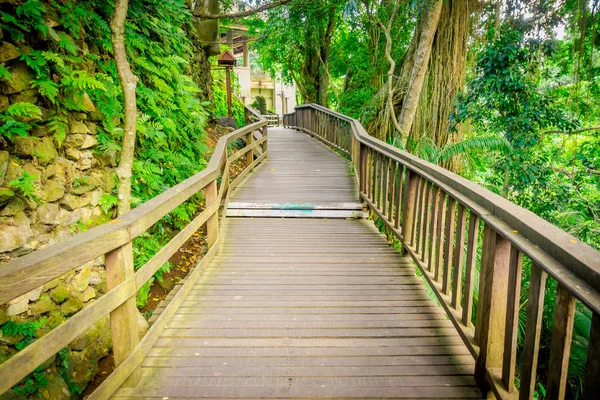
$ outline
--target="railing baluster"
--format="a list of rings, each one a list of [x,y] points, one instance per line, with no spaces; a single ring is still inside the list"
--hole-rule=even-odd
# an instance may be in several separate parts
[[[586,361],[584,385],[583,396],[583,400],[595,400],[600,392],[600,314],[593,312],[590,332],[588,340],[588,345]]]
[[[219,232],[218,219],[218,212],[212,216],[208,219],[207,224],[207,245],[209,249],[212,247],[217,240]],[[217,183],[215,179],[211,183],[206,186],[204,195],[205,199],[206,207],[210,206],[213,202],[217,200]]]
[[[570,352],[575,312],[575,299],[569,291],[559,282],[557,286],[551,341],[551,346],[547,384],[547,394],[546,398],[550,400],[559,399],[563,399],[565,396]]]
[[[394,218],[393,209],[396,192],[396,184],[395,186],[396,179],[397,167],[397,163],[390,159],[390,168],[391,172],[390,181],[389,186],[390,184],[390,194],[388,204],[388,221],[393,224]]]
[[[474,280],[476,268],[476,255],[478,246],[479,230],[479,217],[471,210],[469,218],[469,227],[467,243],[467,255],[465,271],[465,278],[463,304],[462,322],[466,327],[471,325],[472,312],[473,304]]]
[[[401,208],[403,196],[403,186],[402,182],[403,178],[404,168],[398,161],[397,163],[396,190],[397,194],[396,195],[396,201],[395,208],[396,206],[395,223],[395,228],[400,230],[401,218]]]
[[[515,247],[511,245],[508,285],[507,309],[505,334],[504,351],[502,371],[502,381],[507,391],[511,393],[514,389],[514,382],[516,365],[518,330],[518,325],[520,306],[521,276],[522,266],[522,256],[519,250]]]
[[[429,238],[430,231],[431,217],[432,217],[431,212],[433,208],[433,202],[432,200],[435,189],[433,182],[428,185],[425,202],[425,212],[423,224],[423,237],[421,246],[422,250],[420,259],[426,264],[428,260]]]
[[[380,157],[379,153],[374,150],[373,155],[374,156],[373,161],[373,173],[372,191],[372,196],[371,200],[375,206],[377,201],[377,196],[378,186],[377,188],[378,175],[379,157]]]
[[[118,366],[126,360],[139,343],[137,319],[137,315],[136,298],[134,295],[110,313],[111,329],[113,349],[113,354],[115,366]],[[134,274],[134,269],[132,247],[132,242],[130,242],[110,252],[105,254],[105,262],[107,278],[107,287],[109,291],[124,282]],[[125,387],[135,387],[139,382],[141,376],[139,369],[132,373],[123,385]]]
[[[434,190],[432,202],[432,216],[430,226],[431,237],[429,242],[428,271],[433,273],[435,269],[435,251],[437,236],[437,227],[439,215],[439,210],[440,196],[441,192],[439,188],[435,186]]]
[[[384,192],[384,173],[385,165],[387,158],[382,154],[380,154],[378,172],[378,192],[377,207],[380,211],[382,208],[382,204]]]
[[[456,200],[449,196],[448,197],[448,204],[446,218],[445,237],[444,260],[444,266],[442,282],[442,293],[449,295],[450,281],[452,269],[453,254],[455,221],[456,205]]]
[[[415,218],[415,204],[417,192],[417,184],[419,175],[410,169],[406,169],[405,190],[404,196],[403,213],[402,224],[403,240],[406,245],[412,243],[414,216]]]
[[[427,206],[427,198],[429,194],[430,186],[428,181],[423,177],[423,188],[420,201],[419,212],[419,221],[417,233],[416,244],[415,249],[417,256],[418,254],[422,260],[422,255],[421,248],[425,239],[424,237],[424,233],[426,222],[425,217],[425,213]]]
[[[253,163],[254,159],[254,149],[250,149],[246,154],[246,165],[249,166]],[[254,137],[253,136],[253,132],[249,132],[245,137],[246,147],[252,145]]]
[[[486,379],[486,373],[488,369],[501,368],[502,364],[504,334],[506,318],[506,301],[508,293],[507,287],[511,245],[508,240],[494,231],[487,223],[484,227],[484,233],[479,288],[479,301],[477,306],[476,341],[480,346],[479,356],[476,360],[475,373],[476,380],[484,392],[489,385]]]
[[[434,278],[436,282],[439,282],[441,277],[441,272],[443,260],[444,229],[445,228],[446,212],[447,197],[446,193],[440,190],[439,204],[438,209],[438,217],[437,232],[436,234],[437,240],[435,248],[435,273]]]
[[[385,159],[384,170],[384,184],[383,191],[384,193],[382,199],[382,204],[381,211],[384,218],[386,217],[387,206],[388,202],[389,190],[389,169],[391,161],[390,159],[386,157]]]
[[[547,273],[535,264],[532,264],[527,307],[527,317],[524,341],[519,394],[519,399],[526,400],[533,398],[535,391],[539,348],[542,326],[542,320]]]
[[[466,209],[460,202],[458,206],[458,211],[456,233],[456,241],[453,262],[453,281],[451,305],[454,309],[458,310],[460,307],[462,291],[462,278],[464,255],[465,229],[466,225]]]
[[[424,188],[425,180],[423,177],[419,176],[417,187],[417,194],[415,198],[415,216],[413,226],[413,234],[411,244],[415,249],[418,252],[417,248],[419,239],[419,233],[421,221],[420,214],[421,216],[421,209],[422,199],[424,195]]]

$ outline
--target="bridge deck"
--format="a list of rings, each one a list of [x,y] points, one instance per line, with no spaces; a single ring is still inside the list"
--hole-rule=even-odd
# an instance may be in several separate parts
[[[421,279],[416,277],[412,263],[390,247],[371,221],[351,219],[305,219],[227,218],[221,249],[142,363],[142,380],[136,389],[119,389],[114,398],[179,399],[186,398],[482,398],[473,378],[473,359],[443,311],[428,295]],[[269,159],[234,197],[234,201],[295,202],[331,203],[358,201],[356,187],[343,159],[335,156],[314,140],[300,133],[273,129],[269,142]]]

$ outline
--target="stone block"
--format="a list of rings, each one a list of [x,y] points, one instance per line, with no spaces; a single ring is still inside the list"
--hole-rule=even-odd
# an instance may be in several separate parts
[[[0,212],[0,216],[13,216],[22,211],[26,209],[28,205],[24,200],[19,197],[14,197],[8,201],[8,202]],[[0,233],[1,235],[1,230]]]
[[[6,178],[8,168],[10,161],[10,157],[8,152],[6,151],[0,151],[0,184],[1,186],[4,182]]]
[[[41,286],[37,288],[32,290],[24,295],[30,302],[34,302],[38,300],[42,294],[43,286]]]
[[[75,297],[70,297],[68,300],[61,304],[60,309],[62,314],[67,317],[72,315],[76,313],[82,309],[83,308],[83,304],[81,300]]]
[[[49,225],[59,225],[60,223],[59,215],[60,211],[60,207],[55,203],[48,203],[40,206],[37,210],[38,222],[42,224]]]
[[[25,62],[19,62],[8,69],[11,75],[11,79],[5,83],[4,88],[4,94],[13,94],[21,92],[25,90],[29,90],[31,81],[35,79],[35,75],[34,71],[27,66]]]
[[[96,137],[92,135],[85,135],[83,142],[81,146],[81,149],[88,149],[96,145],[97,145],[98,141]]]
[[[27,243],[27,241],[32,234],[32,230],[28,227],[16,226],[12,225],[0,224],[0,253],[11,251],[23,246]]]
[[[57,310],[58,306],[53,302],[49,296],[44,296],[44,297],[32,304],[31,304],[30,308],[31,312],[34,316],[38,316],[43,314]]]
[[[49,295],[54,302],[60,304],[67,300],[69,298],[70,294],[68,290],[63,284],[60,284],[50,291]]]
[[[53,140],[49,137],[45,137],[36,142],[34,153],[40,165],[45,166],[51,163],[57,159],[58,155],[57,151],[54,145]]]
[[[62,198],[65,194],[65,185],[61,182],[57,180],[50,180],[46,182],[43,188],[44,196],[47,202],[53,202],[58,200]]]
[[[83,303],[87,302],[96,297],[96,293],[94,288],[88,286],[83,292],[80,297]]]
[[[61,199],[60,204],[67,210],[72,211],[80,207],[80,197],[71,194],[67,194]]]
[[[40,398],[46,400],[71,400],[71,395],[68,386],[62,377],[57,373],[53,373],[46,376],[47,382],[44,387],[39,389]]]
[[[85,123],[84,122],[75,120],[71,120],[70,129],[71,134],[86,134],[90,133],[89,129]]]
[[[29,300],[24,296],[19,296],[19,297],[11,301],[8,306],[6,310],[6,315],[13,316],[18,315],[26,312],[29,308]]]
[[[15,193],[11,189],[3,187],[0,187],[0,206],[4,205],[4,204],[8,203],[9,200],[15,196]]]
[[[22,57],[19,51],[15,46],[8,42],[2,41],[0,44],[0,64],[9,61]]]
[[[84,267],[81,271],[76,274],[71,283],[73,288],[79,292],[84,292],[88,288],[90,281],[91,276],[91,272],[88,267]]]
[[[15,148],[15,153],[18,157],[25,158],[33,158],[35,151],[35,138],[29,137],[15,137],[14,142]]]

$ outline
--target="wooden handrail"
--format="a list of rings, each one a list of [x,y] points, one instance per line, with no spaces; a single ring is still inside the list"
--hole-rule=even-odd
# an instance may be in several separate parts
[[[216,254],[219,237],[219,210],[223,198],[226,206],[231,191],[237,184],[239,178],[246,175],[267,156],[267,120],[247,107],[246,112],[247,120],[253,122],[220,138],[206,168],[202,171],[129,212],[120,218],[8,263],[0,268],[0,305],[61,276],[79,266],[105,254],[109,289],[107,293],[38,340],[0,365],[0,394],[8,390],[50,357],[59,351],[101,319],[110,313],[114,356],[117,369],[94,394],[93,398],[106,398],[122,384],[129,386],[135,385],[138,377],[135,371],[139,360],[156,339],[164,327],[166,317],[181,302],[183,293],[191,287],[201,274],[202,267]],[[180,247],[206,222],[207,229],[208,252],[188,278],[184,286],[168,307],[170,311],[163,313],[139,344],[135,311],[135,294]],[[133,239],[201,190],[205,190],[206,208],[143,266],[134,272],[131,245]],[[245,155],[245,170],[233,182],[229,182],[229,165]],[[245,147],[228,157],[227,146],[241,137],[246,141]],[[263,150],[259,157],[255,157],[253,150],[261,146]],[[254,131],[261,132],[261,139],[254,141]]]
[[[415,261],[476,361],[475,375],[483,391],[492,390],[498,398],[532,398],[534,392],[546,277],[551,275],[558,283],[550,359],[553,364],[548,373],[548,398],[560,398],[565,393],[569,351],[574,317],[575,298],[592,310],[593,316],[588,352],[585,393],[589,397],[600,379],[598,356],[600,352],[600,253],[547,221],[474,183],[434,164],[430,163],[370,136],[359,121],[315,104],[306,104],[295,107],[295,112],[284,115],[284,126],[300,129],[350,156],[355,169],[361,196],[377,216],[402,243],[404,249]],[[528,315],[520,390],[515,389],[516,345],[521,277],[521,260],[524,255],[532,261],[532,279],[529,291]],[[479,303],[473,304],[477,255],[481,256]],[[483,226],[483,243],[479,243],[480,224]],[[476,315],[474,326],[470,315],[474,307]]]

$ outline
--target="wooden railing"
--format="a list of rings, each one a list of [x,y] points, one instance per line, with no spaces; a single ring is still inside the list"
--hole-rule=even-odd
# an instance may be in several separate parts
[[[404,251],[412,257],[456,328],[475,360],[475,377],[484,394],[490,391],[498,398],[530,399],[534,396],[547,276],[554,278],[557,284],[546,387],[546,399],[562,399],[565,394],[576,299],[580,301],[593,313],[587,353],[584,388],[584,399],[598,398],[600,392],[600,253],[534,214],[451,172],[400,150],[370,136],[358,121],[314,104],[297,106],[295,112],[284,116],[284,126],[300,129],[351,157],[362,197],[376,215],[402,243]],[[531,261],[531,275],[528,291],[527,316],[519,379],[519,391],[515,386],[517,362],[517,335],[522,273],[522,263],[524,256]],[[477,303],[473,300],[477,281],[479,285]],[[476,266],[479,256],[481,261],[477,280]]]
[[[219,239],[219,209],[222,202],[227,203],[232,189],[267,156],[267,122],[253,110],[246,109],[247,120],[256,121],[219,139],[206,169],[129,212],[122,217],[39,251],[32,253],[0,267],[0,305],[32,290],[100,256],[105,255],[108,289],[107,293],[54,329],[0,365],[0,395],[7,390],[105,316],[110,313],[115,371],[88,399],[106,399],[123,384],[127,387],[135,386],[140,377],[137,368],[148,351],[202,273],[204,267],[217,252]],[[208,252],[187,278],[183,285],[140,342],[136,320],[135,297],[137,292],[203,224],[207,225]],[[204,191],[205,209],[174,237],[151,260],[134,272],[132,248],[133,240],[174,209],[200,191]],[[246,168],[231,181],[229,174],[229,166],[240,159]],[[245,139],[245,147],[228,155],[228,146],[238,139]],[[262,147],[261,155],[255,156],[254,148]]]

